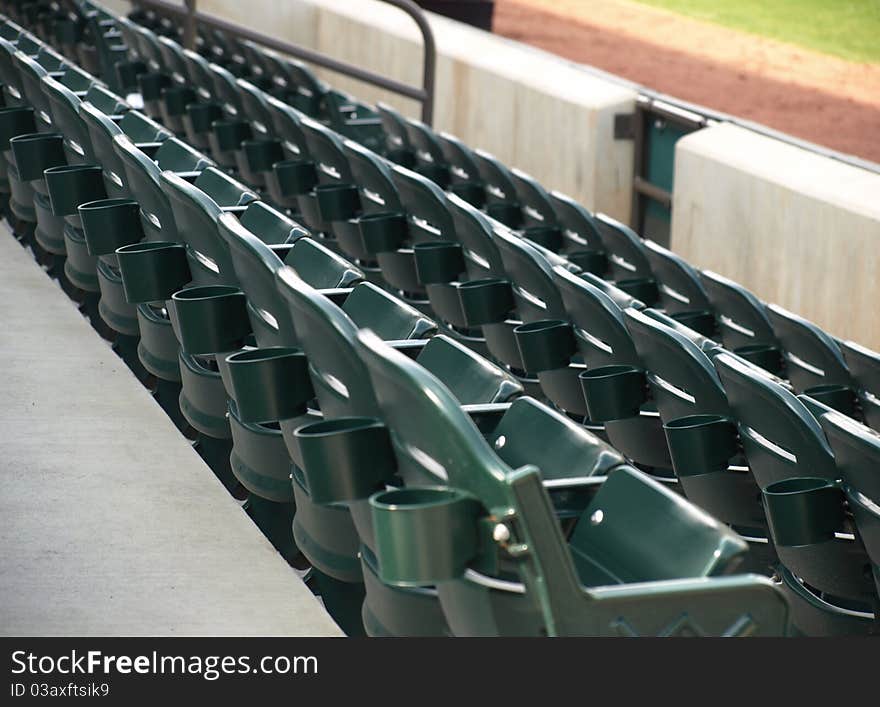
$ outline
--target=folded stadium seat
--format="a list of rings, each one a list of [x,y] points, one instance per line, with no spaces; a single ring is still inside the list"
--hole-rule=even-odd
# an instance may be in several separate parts
[[[851,341],[840,342],[840,346],[858,392],[859,403],[865,424],[876,430],[880,430],[880,354],[856,343]]]
[[[730,350],[775,374],[783,374],[784,368],[781,346],[775,334],[764,304],[751,292],[737,283],[707,269],[699,275],[710,302],[716,313],[718,334],[725,348]]]
[[[204,169],[213,164],[206,157],[175,138],[163,139],[158,148],[144,152],[123,133],[112,139],[124,173],[123,179],[139,209],[140,231],[132,229],[132,242],[116,251],[127,301],[136,306],[139,332],[138,356],[146,369],[157,378],[156,399],[181,429],[186,429],[187,423],[179,409],[180,377],[178,344],[167,313],[166,302],[177,289],[189,280],[189,273],[168,197],[164,190],[161,176],[162,170],[171,170],[186,179],[195,179]],[[126,258],[130,269],[129,283],[125,277]]]
[[[356,100],[349,95],[335,90],[330,90],[325,95],[323,101],[323,111],[324,117],[321,122],[342,136],[354,140],[375,151],[382,151],[386,141],[384,129],[381,118],[373,106]]]
[[[367,498],[380,479],[374,475],[371,462],[382,455],[381,439],[373,440],[370,431],[359,427],[360,416],[376,414],[375,401],[366,372],[353,347],[353,338],[359,328],[369,328],[443,379],[462,404],[472,404],[489,417],[498,407],[486,404],[504,402],[522,390],[511,376],[443,335],[420,341],[436,327],[418,311],[367,282],[356,286],[339,306],[285,269],[278,273],[278,288],[288,301],[301,346],[308,359],[313,385],[324,421],[298,429],[281,421],[294,463],[294,488],[298,504],[294,530],[299,544],[317,568],[336,579],[352,583],[362,583],[361,563],[366,574],[370,573],[368,550],[359,547],[361,542],[373,543],[356,532],[347,507],[357,501],[367,524],[356,529],[369,534]],[[364,607],[364,622],[370,634],[432,635],[445,633],[445,625],[430,594],[377,591],[371,607]],[[319,451],[326,441],[335,446],[342,437],[351,440],[341,442],[336,463]],[[351,465],[363,468],[362,481],[348,476],[355,472]],[[348,495],[337,498],[327,495],[347,489]],[[357,460],[344,457],[346,453],[357,455]]]
[[[820,414],[818,418],[833,451],[841,485],[855,526],[855,540],[862,543],[871,561],[871,571],[880,597],[880,476],[876,472],[880,458],[880,437],[874,430],[870,430],[837,411],[828,411]],[[875,596],[873,610],[876,624],[880,611],[880,603]]]
[[[657,305],[659,297],[658,286],[642,238],[626,225],[604,214],[595,214],[595,221],[599,228],[599,235],[608,258],[611,278],[618,287],[651,306]]]
[[[732,420],[725,423],[733,435],[730,439],[741,444],[755,479],[760,486],[772,536],[779,556],[782,585],[788,596],[795,627],[809,635],[828,635],[871,632],[877,628],[873,613],[880,605],[864,543],[856,534],[852,514],[846,512],[845,495],[838,481],[840,477],[834,454],[816,417],[831,409],[805,396],[800,399],[760,370],[729,354],[720,354],[714,362],[730,403]],[[850,463],[872,471],[877,458],[856,461],[851,456]]]
[[[435,135],[446,162],[449,166],[450,176],[450,182],[447,189],[477,208],[481,208],[485,202],[486,195],[484,185],[480,177],[476,157],[473,151],[458,138],[448,133],[440,132]]]
[[[517,200],[516,187],[513,176],[510,170],[494,156],[482,150],[476,150],[474,154],[477,162],[480,178],[484,185],[486,198],[483,208],[487,214],[510,228],[517,229],[522,225],[523,213]]]
[[[393,180],[392,163],[375,152],[352,140],[343,139],[342,148],[354,184],[358,191],[358,211],[355,217],[331,222],[339,251],[358,264],[370,281],[383,287],[387,287],[378,262],[375,246],[370,242],[366,242],[360,227],[361,217],[366,222],[396,213],[399,219],[405,212]],[[327,141],[335,146],[334,140]]]
[[[510,173],[516,192],[516,200],[520,207],[521,215],[521,223],[518,229],[522,236],[555,253],[559,253],[567,243],[562,234],[562,230],[557,218],[554,206],[549,194],[534,178],[518,169],[512,169]]]
[[[184,57],[182,47],[175,41],[166,37],[157,38],[158,48],[163,60],[163,66],[170,80],[170,84],[162,89],[159,104],[162,122],[168,129],[176,134],[182,135],[186,132],[185,119],[189,105],[197,101],[197,94],[189,73],[189,66]]]
[[[696,269],[674,253],[650,240],[646,240],[643,245],[658,286],[659,304],[668,315],[692,329],[710,337],[714,336],[718,331],[715,312]]]
[[[383,280],[392,291],[414,306],[430,314],[430,307],[424,285],[419,278],[413,247],[421,243],[447,241],[453,238],[454,227],[445,192],[433,182],[422,176],[398,165],[394,165],[391,171],[392,180],[403,211],[380,211],[364,214],[358,221],[364,248],[370,259],[375,259],[382,273]]]
[[[766,520],[753,475],[738,449],[724,444],[731,412],[724,389],[712,362],[712,357],[723,350],[717,344],[656,311],[628,307],[622,313],[640,361],[638,366],[616,365],[587,370],[581,377],[590,418],[599,422],[636,417],[649,399],[655,405],[665,430],[676,478],[687,498],[720,520],[731,525],[751,543],[750,566],[764,573],[775,561],[774,547],[768,540]]]
[[[227,398],[215,358],[225,352],[211,336],[212,317],[230,317],[229,325],[234,326],[237,281],[228,248],[218,231],[217,220],[223,212],[240,213],[259,196],[215,167],[206,167],[192,183],[171,171],[162,172],[162,184],[171,208],[180,243],[185,246],[189,277],[175,289],[168,312],[180,348],[178,353],[181,387],[179,401],[180,409],[190,426],[200,433],[198,447],[226,487],[233,491],[237,484],[229,465],[229,455],[232,445],[227,410]],[[187,313],[197,308],[197,315]],[[129,274],[123,269],[123,279]]]
[[[116,17],[99,8],[90,12],[84,17],[82,37],[76,45],[76,56],[80,65],[92,74],[102,76],[107,83],[109,88],[115,92],[122,93],[125,87],[117,70],[118,65],[128,64],[128,48],[117,26]]]
[[[236,166],[243,180],[261,189],[265,189],[266,185],[265,173],[271,171],[274,163],[282,160],[284,156],[281,140],[275,137],[271,113],[267,103],[268,95],[251,82],[243,79],[238,79],[235,85],[241,96],[242,115],[249,123],[251,130],[251,137],[243,141],[235,152]]]
[[[385,135],[385,142],[384,149],[380,151],[392,162],[411,169],[416,163],[414,146],[411,144],[405,118],[389,105],[378,101],[376,108],[381,120]]]
[[[597,222],[592,213],[583,206],[568,196],[553,190],[549,195],[564,242],[562,249],[568,259],[579,266],[586,272],[604,276],[608,269],[608,258],[601,239]]]
[[[558,407],[577,419],[597,434],[604,436],[629,459],[642,467],[657,470],[671,470],[672,465],[660,417],[652,400],[645,400],[636,408],[630,408],[626,417],[596,421],[591,420],[579,379],[587,371],[613,366],[620,370],[641,367],[641,361],[626,325],[623,310],[630,308],[642,310],[645,305],[608,282],[590,273],[574,273],[568,267],[553,266],[553,276],[571,325],[576,355],[571,358],[566,366],[539,372],[539,379],[545,395]],[[548,327],[545,336],[547,350],[569,352],[572,343],[564,327]],[[667,471],[653,471],[664,479],[670,475]]]
[[[302,220],[315,233],[325,238],[329,247],[337,248],[334,226],[337,222],[346,222],[357,216],[360,209],[359,193],[339,135],[311,118],[303,116],[299,124],[314,173],[314,182],[310,191],[298,195],[297,201]]]
[[[267,195],[273,204],[293,214],[298,214],[300,197],[309,193],[315,185],[316,175],[314,164],[309,155],[305,137],[301,124],[304,114],[286,103],[270,95],[267,100],[274,135],[281,141],[283,159],[273,164],[271,171],[265,174]]]
[[[360,617],[363,589],[357,554],[358,543],[348,513],[312,506],[307,494],[290,481],[291,464],[281,431],[295,460],[299,458],[293,443],[293,431],[306,423],[320,419],[317,412],[307,410],[314,395],[302,355],[295,347],[300,346],[300,320],[279,294],[274,275],[285,264],[277,257],[284,253],[263,243],[253,234],[264,231],[224,215],[220,226],[233,254],[236,271],[248,302],[248,312],[258,347],[230,355],[220,366],[231,398],[230,413],[234,441],[233,470],[251,492],[277,504],[296,500],[293,530],[298,546],[320,573],[316,583],[326,605],[349,633],[362,632]],[[358,281],[360,274],[346,262],[307,237],[299,239],[284,260],[306,286],[341,303],[344,311],[392,339],[418,338],[434,328],[433,322],[375,287]],[[313,250],[310,258],[300,257],[306,247]],[[288,378],[280,369],[286,365],[290,368]],[[273,383],[282,386],[277,390],[265,389]],[[288,521],[286,531],[289,537],[292,525]]]
[[[131,194],[126,181],[124,165],[115,148],[114,137],[123,133],[139,150],[150,156],[155,154],[162,142],[172,136],[162,125],[152,120],[139,111],[130,110],[119,116],[108,115],[88,100],[83,100],[79,106],[79,112],[89,132],[90,140],[97,162],[102,165],[104,171],[105,189],[111,198],[130,198]]]
[[[130,110],[120,115],[109,115],[86,98],[78,105],[79,115],[87,129],[95,161],[102,166],[104,185],[108,200],[93,202],[80,209],[85,239],[89,254],[97,257],[97,279],[100,292],[98,310],[105,323],[117,332],[118,351],[136,374],[143,379],[146,371],[138,355],[140,332],[136,306],[127,302],[115,249],[139,241],[143,236],[138,203],[133,199],[125,177],[125,167],[115,148],[115,135],[125,135],[142,152],[152,156],[163,142],[171,136],[168,131],[139,112]]]
[[[223,113],[221,118],[211,123],[211,130],[208,134],[211,155],[224,169],[235,170],[239,166],[235,154],[242,149],[242,143],[253,137],[251,124],[243,111],[242,98],[236,78],[227,68],[212,63],[208,66],[213,84],[213,95],[222,107]]]
[[[324,99],[330,88],[316,77],[314,73],[301,61],[286,58],[282,63],[288,89],[288,93],[285,98],[288,103],[301,112],[318,120],[326,118]]]
[[[63,215],[67,223],[63,227],[64,275],[73,286],[90,294],[86,301],[95,305],[95,319],[99,311],[100,288],[97,273],[97,258],[88,248],[77,207],[81,203],[107,198],[102,168],[92,145],[90,132],[79,112],[80,98],[58,81],[46,75],[41,82],[50,107],[54,125],[64,136],[64,149],[68,166],[83,165],[79,170],[64,170],[64,177],[56,176],[53,182],[48,181],[50,199],[55,217]],[[130,108],[123,100],[100,85],[94,83],[81,97],[111,119],[119,119]],[[34,200],[37,206],[39,215],[39,200]]]
[[[47,103],[40,89],[40,79],[49,72],[36,59],[43,60],[53,71],[53,75],[57,77],[63,72],[57,70],[63,63],[59,56],[44,51],[41,45],[28,47],[31,38],[22,36],[17,45],[0,39],[0,57],[4,66],[4,97],[8,105],[15,107],[5,111],[5,140],[20,136],[28,136],[28,144],[43,155],[40,161],[31,154],[33,170],[27,165],[25,179],[21,174],[16,161],[13,142],[9,143],[6,159],[6,170],[10,192],[10,210],[16,221],[14,227],[25,244],[30,246],[44,262],[49,259],[45,246],[37,243],[34,236],[38,223],[35,201],[39,200],[42,211],[43,222],[54,237],[54,246],[57,251],[63,246],[60,221],[50,225],[48,199],[44,189],[40,192],[36,192],[44,168],[64,163],[60,135],[49,135],[52,129]],[[37,137],[36,132],[44,133]]]
[[[493,236],[494,222],[472,205],[452,193],[440,200],[452,217],[452,228],[442,235],[442,240],[417,243],[413,247],[418,278],[424,287],[433,312],[443,327],[443,331],[484,356],[489,354],[481,326],[484,322],[503,317],[508,312],[512,304],[510,288],[498,248]]]
[[[185,112],[181,117],[188,143],[201,150],[210,152],[210,138],[213,122],[224,118],[223,104],[215,95],[214,83],[209,63],[203,56],[190,49],[182,49],[182,58],[190,85],[194,91],[194,100],[185,107]]]
[[[486,316],[481,326],[489,353],[517,374],[530,394],[541,394],[537,373],[555,367],[559,352],[549,358],[530,347],[536,338],[542,339],[547,328],[570,330],[562,300],[553,280],[552,267],[557,265],[581,272],[578,268],[563,258],[526,239],[522,239],[504,226],[496,225],[493,230],[493,239],[497,246],[505,272],[508,290],[507,298],[508,312],[503,312],[503,305],[497,307],[494,317]]]
[[[435,133],[430,127],[418,120],[406,118],[405,125],[410,144],[414,150],[415,162],[413,170],[429,179],[445,190],[449,187],[451,179],[451,166],[448,162]]]
[[[848,415],[861,417],[854,382],[838,342],[811,322],[774,304],[768,304],[766,309],[769,320],[783,351],[786,376],[797,392],[806,394]]]
[[[360,274],[347,263],[309,239],[308,231],[262,202],[251,202],[240,218],[228,212],[218,218],[218,234],[234,268],[233,275],[241,290],[236,291],[236,301],[240,306],[243,292],[246,299],[245,314],[248,326],[236,333],[233,327],[245,325],[231,316],[219,323],[218,331],[237,339],[246,328],[252,332],[248,345],[216,357],[228,401],[228,414],[232,443],[230,461],[233,474],[249,493],[246,510],[287,560],[294,563],[299,552],[292,533],[294,495],[290,482],[291,463],[277,418],[268,419],[253,410],[253,391],[243,389],[239,370],[244,369],[245,380],[254,366],[269,365],[296,355],[296,336],[285,304],[278,294],[274,274],[286,261],[297,266],[302,276],[319,287],[340,288],[359,280]],[[301,401],[295,390],[286,390],[287,402],[295,408],[290,424],[297,426],[310,420],[306,404],[313,396],[309,391]],[[234,311],[240,317],[240,308]]]
[[[87,13],[81,8],[75,16],[72,12],[66,21],[59,22],[56,27],[56,35],[62,47],[70,46],[69,51],[75,55],[82,67],[94,67],[93,72],[100,74],[117,93],[126,96],[137,91],[137,77],[147,71],[147,65],[139,55],[137,41],[128,25],[123,23],[123,18],[105,12],[102,17],[92,9]]]
[[[368,368],[395,458],[384,460],[386,476],[396,469],[406,486],[379,491],[370,498],[379,579],[387,585],[409,588],[435,585],[445,614],[454,635],[730,635],[787,633],[787,608],[777,589],[766,579],[747,575],[717,577],[732,569],[747,547],[743,541],[709,516],[630,467],[618,463],[602,469],[603,476],[576,480],[585,489],[598,490],[578,519],[567,543],[547,493],[556,483],[542,476],[542,455],[516,454],[509,463],[504,457],[505,443],[489,445],[447,388],[427,371],[365,331],[357,336],[358,352]],[[590,441],[601,456],[607,449],[594,439]],[[543,445],[529,445],[528,450],[539,453]]]
[[[161,102],[163,89],[171,85],[171,79],[167,72],[157,36],[148,28],[133,23],[129,23],[131,35],[125,43],[130,47],[133,43],[137,48],[138,56],[145,62],[147,70],[137,76],[138,93],[142,96],[144,112],[154,120],[161,120],[162,116]],[[121,26],[125,27],[125,22],[121,21]],[[123,30],[123,37],[127,36]]]
[[[19,190],[19,182],[29,183],[35,222],[34,237],[31,246],[37,258],[53,277],[57,278],[67,293],[86,307],[87,313],[97,319],[97,313],[92,307],[97,301],[85,293],[97,293],[97,282],[86,272],[79,273],[65,260],[65,216],[53,209],[44,170],[80,161],[81,156],[62,135],[52,116],[52,105],[43,89],[43,77],[58,78],[63,91],[64,77],[67,73],[63,58],[52,53],[41,51],[34,59],[17,50],[13,56],[13,61],[20,73],[23,97],[33,109],[36,132],[17,136],[10,142],[16,166],[8,172],[12,191],[23,195],[29,190]],[[82,74],[76,69],[70,84],[82,87]],[[18,201],[17,195],[11,204],[14,214]],[[70,95],[71,100],[78,101],[76,96]],[[76,221],[75,206],[72,218]]]

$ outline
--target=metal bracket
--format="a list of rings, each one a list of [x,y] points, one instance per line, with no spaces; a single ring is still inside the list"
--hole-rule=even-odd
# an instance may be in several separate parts
[[[633,140],[635,137],[635,127],[636,117],[635,113],[620,113],[614,115],[614,140]]]

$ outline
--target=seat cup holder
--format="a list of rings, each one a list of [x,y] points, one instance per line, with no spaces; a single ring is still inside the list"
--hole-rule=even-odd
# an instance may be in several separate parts
[[[57,166],[66,164],[66,158],[63,147],[63,136],[59,133],[33,133],[13,137],[9,140],[21,181],[28,182],[43,179],[45,170]]]
[[[781,546],[803,546],[833,540],[834,533],[842,528],[844,517],[844,494],[837,483],[828,479],[812,477],[796,477],[771,484],[762,491],[763,500],[774,542]]]
[[[102,168],[97,165],[65,165],[46,169],[44,173],[53,212],[57,216],[65,216],[78,215],[78,208],[80,204],[86,203],[106,198],[105,185]]]
[[[388,585],[406,587],[432,585],[460,577],[470,563],[476,559],[479,549],[478,525],[481,514],[481,504],[471,496],[458,489],[445,487],[414,487],[378,492],[370,498],[380,579]]]
[[[247,167],[251,172],[256,173],[268,172],[272,170],[274,164],[284,159],[284,154],[281,142],[273,139],[254,139],[243,141],[242,146]]]
[[[168,300],[176,292],[192,280],[185,246],[179,243],[155,241],[132,244],[117,249],[116,253],[126,299],[131,304],[143,304]]]
[[[138,87],[144,102],[159,100],[162,95],[162,91],[170,85],[170,79],[166,74],[155,72],[148,72],[138,75],[137,80]]]
[[[241,348],[244,340],[251,332],[245,296],[238,288],[221,285],[210,285],[182,289],[172,295],[170,302],[169,315],[182,351],[194,356],[215,354]]]
[[[857,406],[857,397],[855,391],[848,386],[836,384],[822,384],[805,389],[802,393],[846,415],[851,416],[856,412]]]
[[[229,392],[236,404],[239,418],[246,423],[260,423],[289,419],[306,413],[308,401],[314,397],[306,356],[300,349],[287,347],[274,347],[253,349],[234,353],[225,358],[231,387]]]
[[[691,310],[676,313],[672,315],[672,318],[679,323],[704,336],[711,337],[715,335],[717,329],[715,316],[711,311],[705,310]]]
[[[632,297],[648,305],[656,303],[659,297],[659,293],[656,281],[650,278],[628,278],[616,281],[615,285]]]
[[[408,224],[406,215],[401,212],[372,212],[361,215],[358,219],[358,226],[364,251],[372,255],[385,252],[392,252],[400,248],[408,236]]]
[[[252,131],[251,127],[247,122],[239,120],[218,120],[213,123],[210,138],[212,149],[218,152],[229,152],[239,150],[243,142],[252,138]]]
[[[448,166],[435,163],[424,163],[417,166],[414,171],[428,179],[444,189],[448,186],[450,179],[450,171]]]
[[[501,201],[488,204],[485,209],[487,214],[492,218],[506,225],[511,228],[517,228],[522,224],[523,217],[521,208],[519,204],[512,202]]]
[[[186,108],[186,112],[183,118],[186,129],[196,135],[208,133],[212,130],[212,125],[222,117],[222,110],[219,104],[215,103],[190,103]]]
[[[353,184],[343,184],[333,183],[331,184],[320,184],[315,187],[316,195],[321,219],[325,222],[346,221],[355,217],[360,209],[360,200],[358,188]]]
[[[551,319],[522,324],[515,327],[514,334],[525,370],[534,373],[568,367],[572,355],[577,351],[572,326],[568,321]]]
[[[522,231],[522,235],[533,242],[555,253],[559,251],[563,244],[563,236],[560,228],[556,226],[540,225],[526,227]]]
[[[0,148],[4,152],[10,149],[9,142],[12,138],[22,135],[27,135],[36,133],[36,126],[34,118],[34,110],[30,107],[12,107],[0,109]]]
[[[602,275],[607,271],[608,263],[607,254],[603,251],[586,249],[576,251],[568,254],[567,259],[587,272],[598,275]]]
[[[144,237],[138,202],[132,199],[116,198],[114,199],[100,199],[79,204],[78,210],[89,254],[95,256],[103,256],[115,253],[118,248],[140,242]]]
[[[396,471],[396,459],[387,428],[375,418],[363,417],[341,417],[305,425],[295,430],[294,435],[300,450],[303,472],[311,499],[316,503],[326,505],[345,503],[365,499],[384,486],[393,478]]]
[[[136,90],[138,86],[138,77],[147,71],[144,63],[139,61],[124,61],[116,64],[115,68],[116,76],[120,86],[127,91]]]
[[[424,285],[446,283],[458,280],[459,276],[465,269],[465,263],[460,244],[452,241],[434,241],[414,244],[413,248],[418,280]]]
[[[603,422],[631,418],[637,416],[641,407],[647,401],[647,379],[643,370],[630,365],[609,365],[581,372],[578,376],[586,402],[589,419],[596,422]]]
[[[781,350],[777,346],[762,344],[751,344],[738,347],[733,350],[736,355],[769,372],[777,375],[781,373],[783,369],[783,359]]]
[[[700,414],[678,418],[664,424],[664,428],[676,476],[683,477],[726,471],[730,460],[737,452],[739,447],[737,426],[733,421],[720,415]]]
[[[478,181],[463,181],[450,184],[448,190],[475,207],[480,209],[485,203],[486,196],[484,185]]]
[[[503,321],[514,306],[513,293],[509,282],[505,280],[488,278],[464,282],[458,288],[458,293],[463,315],[467,326],[474,327]]]
[[[271,173],[267,174],[267,181],[277,194],[283,198],[308,194],[317,185],[317,174],[314,162],[296,159],[287,159],[275,163]]]
[[[186,86],[172,86],[162,90],[162,98],[166,112],[170,116],[180,116],[185,114],[189,105],[196,102],[196,94],[193,88]]]

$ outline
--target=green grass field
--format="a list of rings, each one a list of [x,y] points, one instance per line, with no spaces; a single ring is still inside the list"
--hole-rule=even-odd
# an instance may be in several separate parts
[[[853,61],[880,63],[880,0],[636,0],[644,4],[663,8],[685,15],[755,34],[761,35]]]

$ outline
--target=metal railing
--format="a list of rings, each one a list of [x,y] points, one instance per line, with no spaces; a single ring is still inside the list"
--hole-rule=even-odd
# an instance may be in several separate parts
[[[248,40],[279,52],[367,83],[419,102],[421,106],[421,121],[430,126],[433,122],[436,63],[436,46],[432,30],[423,11],[411,0],[378,0],[400,9],[411,17],[421,32],[423,44],[423,66],[421,87],[407,84],[355,65],[335,59],[324,53],[254,31],[241,25],[198,10],[196,0],[184,0],[184,5],[166,0],[133,0],[133,5],[153,10],[159,14],[181,20],[184,28],[183,37],[185,46],[194,48],[198,27],[214,29],[240,40]]]

